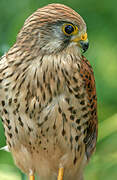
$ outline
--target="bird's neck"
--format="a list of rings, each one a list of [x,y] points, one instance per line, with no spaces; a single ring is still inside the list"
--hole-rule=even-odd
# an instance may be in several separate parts
[[[80,66],[80,55],[81,57],[80,51],[75,45],[74,47],[70,47],[65,49],[65,50],[58,53],[59,54],[45,55],[41,55],[41,54],[37,56],[36,55],[32,56],[26,52],[17,51],[17,49],[13,50],[16,52],[12,52],[12,50],[9,52],[7,57],[10,69],[14,74],[14,78],[17,77],[19,78],[19,81],[17,82],[21,83],[23,81],[23,77],[25,80],[24,85],[28,87],[28,83],[30,83],[31,91],[33,91],[37,89],[37,83],[39,80],[40,84],[43,84],[44,80],[44,74],[46,74],[47,79],[47,83],[51,83],[51,76],[55,77],[55,80],[57,75],[60,76],[62,76],[62,72],[63,70],[69,73],[73,73],[73,72],[77,71],[78,65]]]

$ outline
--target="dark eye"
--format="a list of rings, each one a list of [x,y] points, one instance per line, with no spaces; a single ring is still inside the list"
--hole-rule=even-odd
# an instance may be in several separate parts
[[[78,32],[78,27],[71,24],[64,24],[62,28],[62,32],[63,31],[65,35],[69,36],[75,34],[79,33]]]
[[[72,34],[70,33],[74,32],[74,30],[73,26],[69,25],[66,25],[65,28],[65,32],[68,34]]]

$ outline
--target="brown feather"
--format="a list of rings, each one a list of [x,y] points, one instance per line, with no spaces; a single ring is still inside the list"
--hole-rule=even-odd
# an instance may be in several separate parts
[[[30,171],[38,174],[44,180],[56,179],[59,167],[64,166],[64,180],[76,179],[81,180],[83,179],[83,170],[95,148],[97,136],[97,104],[95,84],[92,68],[86,58],[81,55],[79,47],[74,43],[69,43],[69,45],[62,49],[57,50],[58,48],[59,39],[56,38],[56,47],[49,30],[44,26],[58,21],[69,21],[78,25],[80,30],[86,29],[86,25],[80,15],[70,8],[59,4],[51,4],[38,10],[26,20],[23,27],[20,32],[14,45],[0,60],[0,101],[1,103],[0,110],[4,125],[7,144],[14,158],[16,165],[24,172],[29,175]],[[42,48],[41,43],[45,43],[45,53],[42,53]],[[50,38],[51,42],[48,46],[46,46],[48,38]],[[51,53],[52,48],[56,52]],[[43,35],[43,40],[39,37]]]

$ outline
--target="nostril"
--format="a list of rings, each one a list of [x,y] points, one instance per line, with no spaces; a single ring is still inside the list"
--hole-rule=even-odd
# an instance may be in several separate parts
[[[87,39],[87,33],[81,35],[81,40],[83,40],[83,41]]]

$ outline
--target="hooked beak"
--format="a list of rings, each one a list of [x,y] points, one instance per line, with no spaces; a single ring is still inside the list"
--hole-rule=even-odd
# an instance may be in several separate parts
[[[87,50],[89,46],[89,42],[88,39],[84,41],[81,40],[80,43],[82,50],[83,48],[83,52],[84,54]]]
[[[83,34],[82,33],[81,37],[77,37],[72,40],[73,42],[77,42],[78,46],[82,48],[83,49],[83,53],[86,52],[89,46],[89,42],[87,37],[87,33]]]

